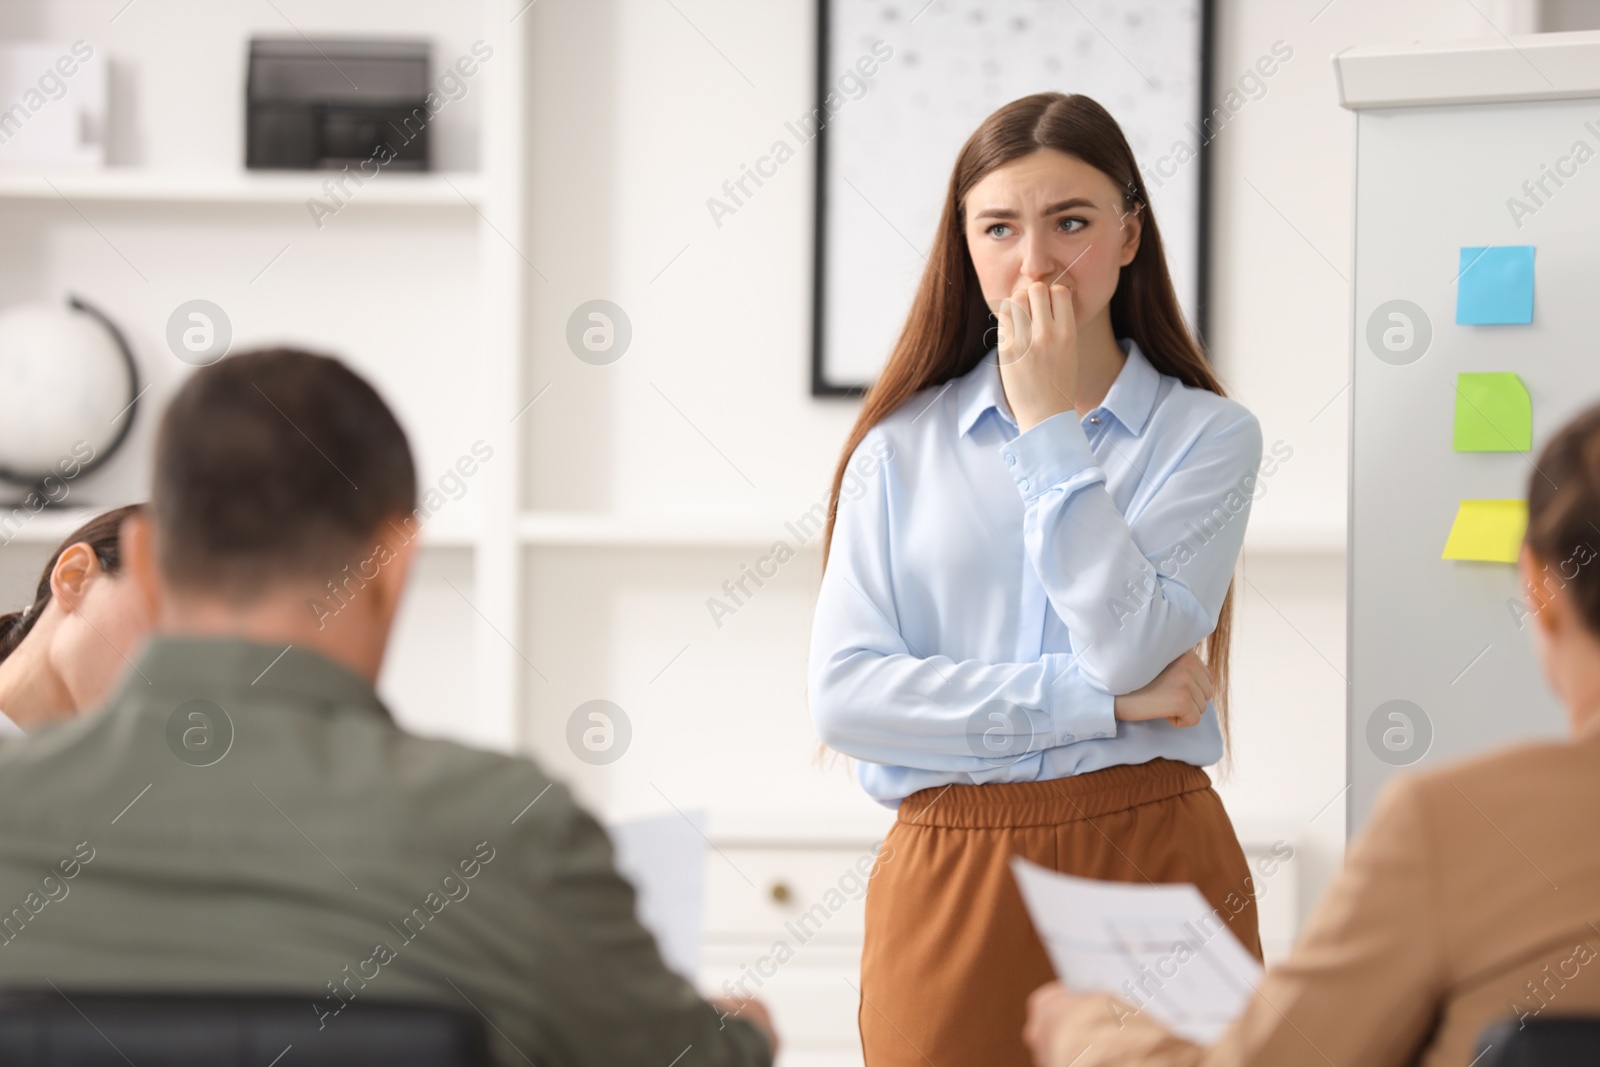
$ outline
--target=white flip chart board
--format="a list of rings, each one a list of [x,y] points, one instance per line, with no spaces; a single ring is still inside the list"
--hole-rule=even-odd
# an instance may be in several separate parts
[[[1600,396],[1600,33],[1584,32],[1348,51],[1334,57],[1341,102],[1356,114],[1357,164],[1353,287],[1348,672],[1349,833],[1358,831],[1388,777],[1523,739],[1563,736],[1566,718],[1538,669],[1518,575],[1510,562],[1443,558],[1459,520],[1478,523],[1479,545],[1466,554],[1507,555],[1521,535],[1471,501],[1524,500],[1539,451],[1564,422]],[[1505,451],[1461,450],[1483,398],[1471,390],[1508,382],[1512,401],[1524,390],[1531,413],[1530,441],[1507,431]],[[1531,261],[1532,309],[1518,305]]]

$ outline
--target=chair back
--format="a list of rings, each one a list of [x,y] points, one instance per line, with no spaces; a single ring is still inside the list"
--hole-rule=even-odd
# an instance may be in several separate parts
[[[1507,1019],[1491,1024],[1480,1034],[1474,1067],[1591,1067],[1600,1062],[1600,1017],[1580,1016],[1552,1016],[1522,1020]]]
[[[166,1067],[401,1067],[486,1067],[489,1061],[482,1017],[432,1004],[352,1001],[335,1016],[317,1017],[313,996],[136,994],[69,990],[43,992],[0,991],[0,1064],[22,1067],[127,1067],[128,1063]]]

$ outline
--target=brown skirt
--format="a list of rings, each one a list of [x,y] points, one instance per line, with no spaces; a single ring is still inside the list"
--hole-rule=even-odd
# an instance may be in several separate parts
[[[1021,1037],[1028,994],[1056,976],[1032,926],[1008,864],[1014,854],[1060,872],[1115,881],[1192,882],[1222,915],[1245,948],[1261,958],[1257,911],[1245,856],[1218,795],[1203,770],[1191,764],[1160,758],[1048,781],[954,786],[921,790],[905,799],[875,864],[867,893],[858,1021],[866,1067],[961,1067],[965,1065],[1032,1066]]]

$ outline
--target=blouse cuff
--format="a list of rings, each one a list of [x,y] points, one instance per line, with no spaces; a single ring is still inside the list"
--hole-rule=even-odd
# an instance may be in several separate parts
[[[1054,744],[1061,745],[1087,740],[1114,737],[1117,729],[1113,695],[1092,685],[1074,665],[1076,654],[1060,653],[1047,653],[1042,656],[1048,675],[1049,712],[1055,733]]]
[[[1098,465],[1076,411],[1071,409],[1048,418],[1001,446],[1002,457],[1026,504],[1051,489],[1062,488],[1070,492],[1096,481],[1105,482],[1105,473]]]

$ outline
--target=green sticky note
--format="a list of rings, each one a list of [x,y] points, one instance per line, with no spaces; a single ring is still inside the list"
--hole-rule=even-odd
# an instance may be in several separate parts
[[[1520,499],[1461,499],[1441,559],[1515,563],[1527,526],[1527,503]]]
[[[1529,451],[1531,447],[1531,403],[1528,392],[1516,374],[1511,372],[1463,373],[1457,375],[1453,443],[1454,451],[1482,452]]]

